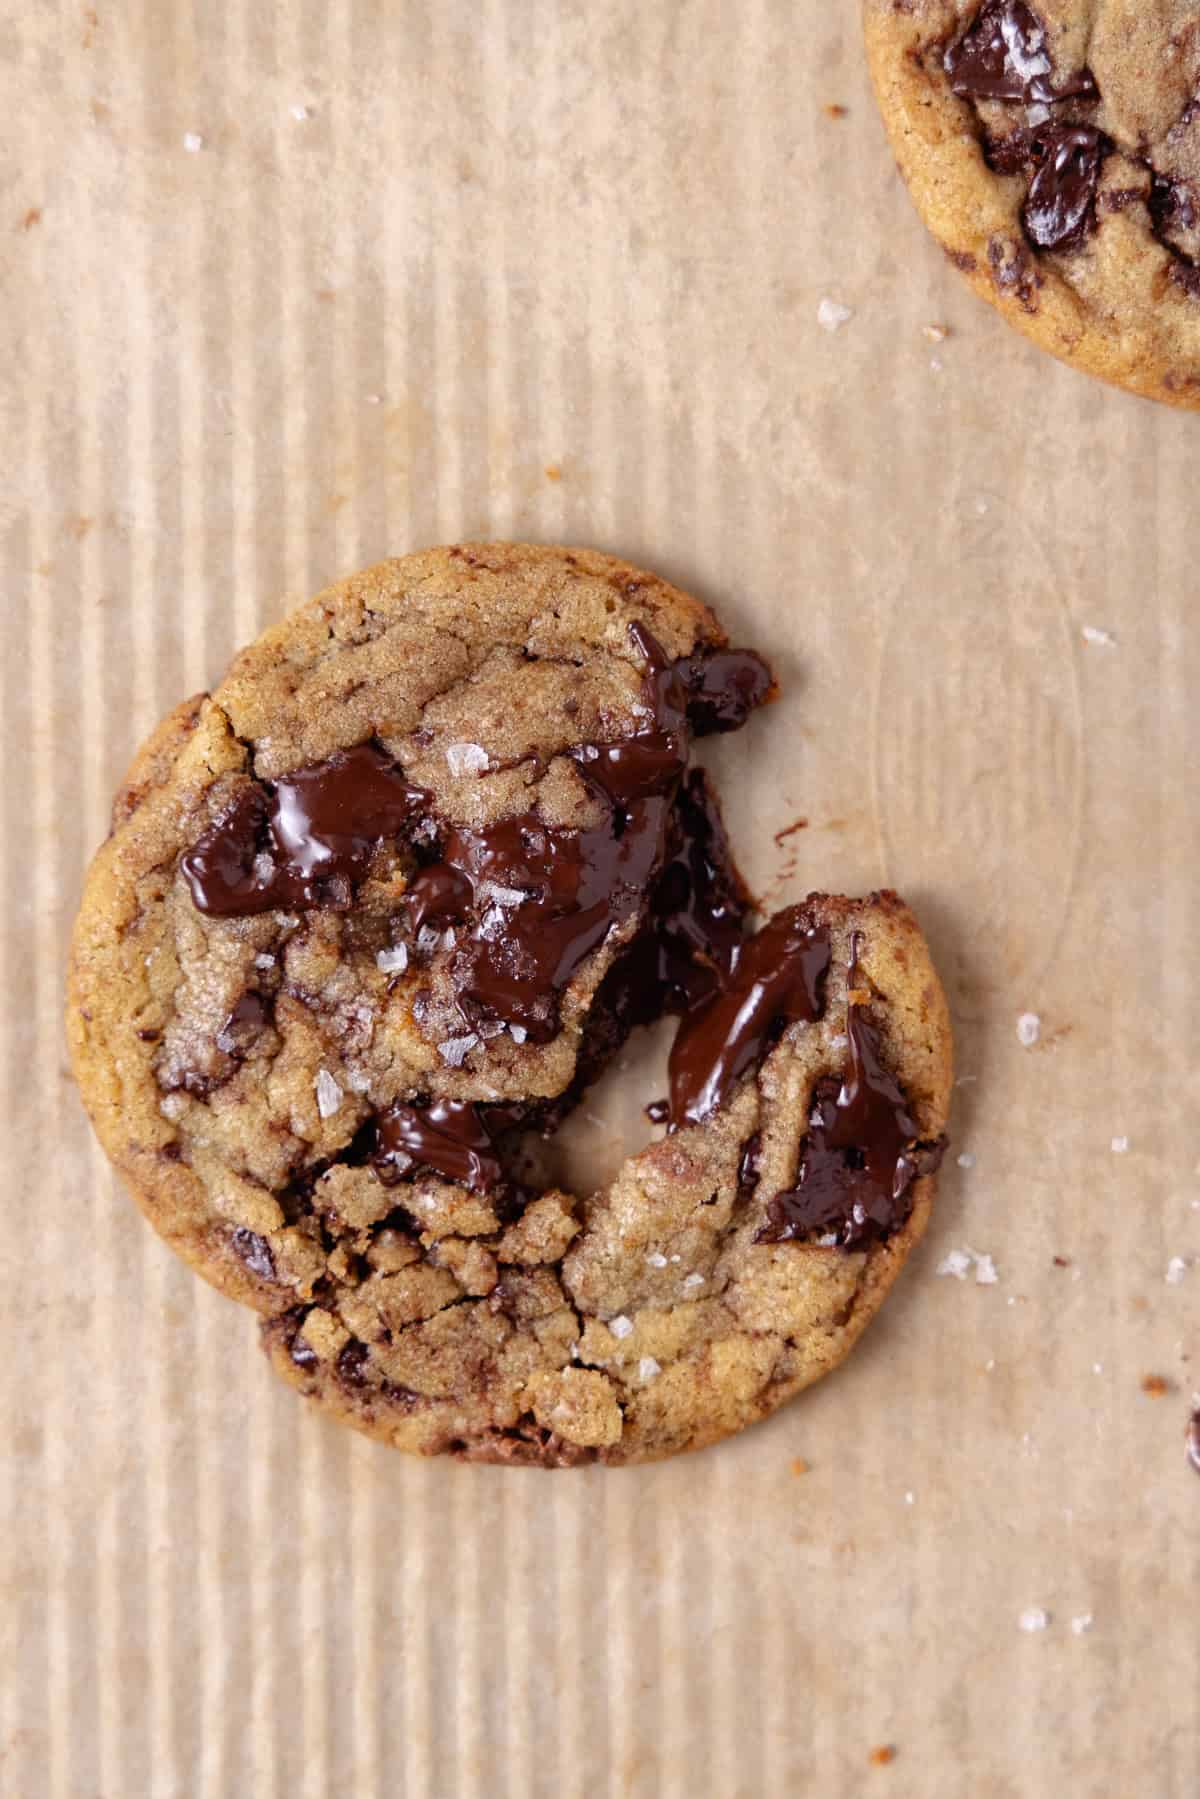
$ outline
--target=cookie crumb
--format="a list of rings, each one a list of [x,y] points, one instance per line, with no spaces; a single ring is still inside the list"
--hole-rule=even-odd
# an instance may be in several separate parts
[[[829,332],[836,332],[853,317],[853,309],[826,296],[820,301],[817,311],[817,321],[821,328]]]
[[[869,1761],[872,1766],[887,1766],[896,1759],[897,1751],[894,1745],[879,1745],[870,1752]]]
[[[1030,1012],[1025,1012],[1018,1017],[1016,1030],[1019,1042],[1026,1047],[1030,1047],[1038,1042],[1041,1030],[1041,1020],[1037,1014]]]
[[[1050,1622],[1050,1613],[1043,1608],[1031,1607],[1021,1612],[1018,1619],[1018,1626],[1021,1631],[1028,1633],[1040,1632],[1046,1630]]]
[[[326,1119],[334,1115],[340,1108],[343,1096],[342,1090],[336,1079],[323,1067],[318,1070],[315,1080],[315,1087],[318,1111],[321,1118]]]
[[[1115,647],[1117,640],[1113,634],[1105,629],[1093,626],[1085,625],[1081,628],[1081,635],[1084,641],[1093,645],[1107,647]]]
[[[926,340],[933,343],[940,343],[945,341],[949,334],[948,328],[940,324],[932,323],[925,325],[922,329],[922,333]]]
[[[1091,1630],[1093,1623],[1093,1613],[1088,1612],[1071,1617],[1071,1630],[1077,1637],[1085,1634]]]
[[[1157,1374],[1148,1374],[1141,1380],[1141,1391],[1146,1395],[1152,1398],[1159,1398],[1164,1396],[1170,1391],[1170,1382],[1164,1377]]]
[[[810,1471],[810,1465],[803,1457],[794,1457],[790,1464],[790,1469],[793,1475],[801,1476]]]
[[[849,115],[849,108],[842,103],[826,103],[822,110],[827,117],[834,120],[841,120]]]
[[[560,482],[563,477],[563,471],[561,466],[555,463],[545,465],[544,472],[546,479],[554,483]]]
[[[201,152],[205,146],[205,138],[199,133],[190,130],[183,135],[182,143],[185,151],[193,154]]]
[[[976,1156],[971,1152],[964,1151],[957,1158],[957,1164],[960,1168],[967,1169],[973,1168],[976,1164]]]
[[[1188,1260],[1180,1256],[1172,1256],[1169,1261],[1165,1273],[1166,1284],[1175,1285],[1182,1283],[1190,1264]]]
[[[1056,1254],[1052,1259],[1054,1266],[1066,1268],[1071,1266],[1071,1258]]]

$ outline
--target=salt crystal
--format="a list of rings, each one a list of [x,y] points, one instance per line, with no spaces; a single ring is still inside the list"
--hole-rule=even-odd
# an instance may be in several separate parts
[[[979,1077],[972,1075],[964,1075],[957,1078],[954,1084],[959,1087],[977,1083]]]
[[[261,969],[269,969],[275,965],[276,958],[271,953],[260,953],[255,956],[254,961],[255,966]]]
[[[1092,1364],[1092,1372],[1097,1375],[1101,1374],[1103,1371],[1103,1364],[1098,1361]]]
[[[1037,1014],[1026,1012],[1019,1016],[1016,1027],[1018,1039],[1023,1046],[1030,1047],[1038,1041],[1040,1035],[1041,1023],[1040,1018]]]
[[[301,103],[294,103],[289,108],[290,116],[298,122],[304,122],[312,117],[312,110],[308,105]]]
[[[1072,1617],[1071,1622],[1071,1629],[1074,1635],[1081,1636],[1091,1630],[1093,1623],[1093,1614],[1089,1612]]]
[[[297,927],[300,921],[298,916],[280,912],[276,914],[277,923],[280,927],[286,929],[293,929]]]
[[[682,1286],[685,1291],[696,1291],[705,1284],[705,1277],[697,1272],[693,1272],[683,1279]]]
[[[273,858],[265,851],[261,851],[254,856],[252,864],[253,873],[259,881],[265,883],[269,881],[275,872],[275,864]]]
[[[906,1492],[904,1496],[906,1504],[912,1506],[915,1502],[915,1493],[911,1490]]]
[[[570,1354],[573,1359],[578,1359],[580,1351],[580,1345],[578,1340],[570,1344]]]
[[[837,1053],[848,1048],[849,1044],[849,1037],[844,1033],[839,1033],[830,1039],[830,1048]]]
[[[509,929],[507,915],[501,906],[493,904],[487,907],[482,914],[479,927],[479,936],[486,941],[495,941],[507,934]]]
[[[448,952],[454,948],[456,941],[456,932],[452,929],[447,929],[443,934],[441,938],[441,948]]]
[[[827,1247],[831,1247],[836,1245],[838,1241],[837,1232],[827,1232],[818,1237],[817,1242],[817,1246]]]
[[[640,1359],[638,1369],[640,1380],[649,1381],[658,1375],[661,1371],[661,1367],[658,1361],[650,1355]]]
[[[423,925],[419,930],[416,941],[416,947],[419,953],[427,956],[432,954],[437,948],[441,941],[441,933],[428,925]]]
[[[159,1108],[161,1114],[170,1119],[178,1119],[185,1112],[185,1102],[182,1096],[178,1094],[169,1094],[160,1101]]]
[[[609,1328],[612,1335],[619,1339],[627,1338],[632,1332],[634,1327],[630,1319],[624,1315],[618,1315],[609,1321]]]
[[[990,1358],[985,1365],[985,1371],[990,1373],[995,1369],[996,1363],[995,1358]]]
[[[964,1152],[957,1157],[957,1163],[960,1168],[969,1169],[975,1166],[976,1158],[974,1154],[970,1152]]]
[[[462,1066],[468,1053],[477,1046],[479,1039],[476,1033],[469,1033],[462,1036],[445,1040],[438,1046],[439,1054],[449,1067],[458,1068]]]
[[[1123,1154],[1128,1152],[1129,1146],[1129,1139],[1125,1136],[1114,1136],[1111,1140],[1111,1148],[1113,1153]]]
[[[975,1264],[975,1278],[977,1284],[996,1284],[998,1280],[998,1275],[992,1256],[985,1254],[976,1254],[974,1258]]]
[[[827,297],[820,301],[817,311],[817,321],[822,328],[832,333],[836,331],[853,317],[852,309]]]
[[[1050,1621],[1050,1615],[1046,1610],[1039,1608],[1028,1608],[1021,1613],[1018,1620],[1019,1629],[1028,1633],[1040,1632],[1046,1629]]]
[[[514,1043],[521,1045],[525,1043],[528,1035],[527,1028],[517,1024],[509,1023],[508,1029]]]
[[[1051,112],[1047,105],[1040,103],[1036,103],[1026,106],[1026,118],[1028,126],[1035,127],[1044,124],[1051,118]]]
[[[972,1259],[969,1253],[963,1250],[954,1249],[950,1251],[937,1266],[937,1275],[948,1276],[964,1281],[972,1266]]]
[[[339,1110],[343,1096],[342,1089],[332,1075],[322,1067],[316,1075],[315,1084],[318,1111],[321,1118],[326,1119],[332,1116]]]
[[[377,406],[382,404],[383,396],[375,392],[366,394],[366,404],[373,406]]]
[[[183,135],[183,148],[190,153],[197,153],[204,149],[205,141],[202,135],[192,130]]]
[[[489,768],[489,758],[485,749],[477,744],[468,742],[449,744],[445,752],[445,758],[452,775],[459,776],[469,773],[479,773]]]
[[[351,1091],[361,1094],[368,1092],[370,1087],[370,1077],[360,1069],[346,1070],[346,1083]]]
[[[1117,641],[1114,635],[1105,629],[1086,625],[1081,628],[1081,636],[1087,642],[1097,646],[1114,647]]]
[[[377,968],[385,974],[402,973],[408,968],[409,952],[407,946],[401,943],[379,951],[376,957]]]
[[[1169,1259],[1165,1275],[1165,1279],[1168,1284],[1177,1285],[1182,1283],[1189,1265],[1188,1261],[1179,1256],[1174,1256]]]
[[[647,1265],[657,1269],[665,1268],[668,1264],[667,1257],[659,1252],[653,1252],[646,1257]]]
[[[479,894],[486,901],[491,901],[499,906],[512,908],[521,906],[529,896],[525,891],[488,881],[480,883]]]
[[[934,356],[930,361],[929,365],[932,372],[941,372],[944,366],[942,359]]]

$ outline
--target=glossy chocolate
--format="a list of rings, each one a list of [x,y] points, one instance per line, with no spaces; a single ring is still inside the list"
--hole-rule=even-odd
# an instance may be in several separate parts
[[[429,1169],[449,1180],[483,1194],[502,1183],[504,1175],[492,1138],[477,1107],[467,1102],[443,1099],[422,1107],[396,1103],[376,1120],[376,1144],[371,1162],[385,1184],[399,1180],[418,1167]]]
[[[774,696],[775,684],[770,668],[755,652],[737,649],[705,651],[676,661],[674,667],[684,686],[688,721],[694,734],[700,736],[739,730],[752,712]]]
[[[854,1248],[886,1237],[906,1221],[911,1210],[910,1190],[914,1180],[937,1169],[944,1152],[944,1142],[923,1142],[899,1083],[883,1064],[877,1031],[867,1016],[864,1002],[854,997],[859,936],[854,934],[848,980],[851,996],[846,1015],[850,1062],[843,1081],[831,1077],[818,1082],[814,1091],[809,1131],[802,1149],[796,1188],[775,1195],[767,1209],[767,1221],[756,1236],[756,1242],[775,1243],[815,1236],[833,1236],[841,1247]]]
[[[1022,222],[1031,241],[1041,249],[1063,250],[1078,247],[1095,223],[1096,194],[1106,141],[1098,131],[1086,126],[1061,126],[1044,129],[1033,140],[1037,164],[1022,213]]]
[[[323,905],[345,909],[351,902],[353,884],[364,876],[376,843],[401,834],[428,803],[429,795],[410,784],[382,751],[363,744],[271,783],[244,788],[180,861],[196,907],[210,915],[231,916]]]
[[[269,1017],[269,1003],[257,992],[247,991],[239,998],[216,1037],[217,1048],[239,1060],[264,1027]]]
[[[703,1122],[720,1107],[737,1081],[761,1059],[783,1027],[798,1020],[816,1020],[822,1011],[824,980],[830,961],[829,935],[823,927],[808,927],[802,907],[794,907],[777,915],[757,935],[740,945],[731,972],[714,994],[684,1015],[669,1057],[671,1121],[674,1126]]]
[[[1094,78],[1086,67],[1056,80],[1044,24],[1023,0],[987,0],[970,29],[944,52],[944,66],[954,93],[968,99],[1048,103],[1067,98],[1094,99],[1097,92]]]

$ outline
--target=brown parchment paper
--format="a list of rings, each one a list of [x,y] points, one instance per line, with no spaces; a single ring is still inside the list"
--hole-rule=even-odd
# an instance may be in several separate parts
[[[1109,391],[1046,359],[968,295],[921,229],[893,170],[864,76],[854,7],[797,0],[107,0],[0,4],[0,270],[2,333],[4,1270],[0,1791],[17,1799],[366,1796],[820,1795],[1190,1799],[1200,1791],[1199,1483],[1182,1458],[1196,1357],[1200,1238],[1196,422]],[[641,1470],[550,1475],[408,1461],[309,1414],[260,1359],[252,1320],[194,1279],[145,1228],[94,1148],[67,1072],[60,1025],[63,954],[86,860],[105,830],[108,798],[142,733],[288,603],[377,556],[474,534],[597,543],[696,589],[778,665],[784,702],[714,751],[739,858],[769,904],[809,890],[899,886],[925,922],[952,1000],[962,1076],[936,1223],[884,1313],[844,1369],[769,1424],[703,1456]],[[581,1183],[610,1169],[656,1082],[650,1044],[591,1098],[569,1147]],[[994,1284],[936,1273],[963,1247],[994,1259]],[[817,322],[824,299],[852,310],[835,331]]]

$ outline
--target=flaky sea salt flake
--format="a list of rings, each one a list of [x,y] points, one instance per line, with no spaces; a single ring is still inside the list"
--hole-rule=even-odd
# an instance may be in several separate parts
[[[201,152],[205,146],[205,139],[199,132],[189,131],[183,135],[182,141],[184,150],[189,153],[195,154]]]
[[[1117,640],[1115,636],[1107,630],[1099,627],[1084,625],[1081,629],[1081,635],[1084,641],[1095,646],[1106,647],[1115,647]]]
[[[682,1283],[683,1290],[695,1292],[705,1284],[705,1275],[694,1272],[685,1277]]]
[[[446,1064],[453,1068],[461,1067],[470,1051],[478,1045],[479,1039],[476,1033],[469,1033],[459,1037],[447,1039],[438,1045],[439,1053]]]
[[[957,1164],[960,1168],[967,1169],[973,1168],[976,1163],[976,1158],[974,1154],[970,1152],[963,1152],[957,1158]]]
[[[836,332],[853,317],[853,309],[828,297],[821,299],[817,311],[817,320],[820,327],[829,332]]]
[[[339,1110],[343,1096],[342,1089],[334,1077],[325,1068],[319,1068],[315,1080],[315,1087],[318,1111],[321,1118],[326,1119],[332,1116]]]
[[[648,1266],[658,1269],[664,1268],[668,1266],[668,1262],[667,1257],[659,1252],[652,1252],[646,1256],[646,1262]]]
[[[652,1355],[640,1358],[638,1367],[639,1377],[642,1381],[649,1381],[661,1373],[661,1365]]]
[[[401,943],[379,951],[376,956],[376,964],[378,969],[385,974],[402,973],[408,968],[409,952],[407,946]]]
[[[1111,1140],[1111,1149],[1113,1153],[1122,1154],[1127,1153],[1129,1148],[1129,1138],[1126,1136],[1114,1136]]]
[[[1017,1035],[1021,1044],[1026,1047],[1031,1047],[1038,1042],[1040,1036],[1041,1024],[1040,1016],[1031,1012],[1024,1012],[1018,1018],[1016,1028]]]
[[[1094,1622],[1092,1613],[1088,1612],[1071,1617],[1071,1630],[1076,1636],[1080,1636],[1090,1631]]]
[[[445,759],[452,775],[459,776],[470,773],[477,774],[486,770],[490,766],[488,754],[482,746],[469,742],[448,744],[445,753]]]
[[[1032,1607],[1021,1612],[1018,1619],[1018,1628],[1027,1633],[1034,1633],[1044,1631],[1050,1623],[1050,1614],[1042,1608]]]
[[[1188,1260],[1180,1256],[1172,1256],[1169,1261],[1165,1273],[1166,1283],[1172,1285],[1178,1285],[1182,1283],[1189,1267]]]
[[[292,119],[298,122],[304,122],[312,118],[312,108],[305,103],[294,103],[289,108],[289,112]]]
[[[623,1339],[631,1335],[634,1327],[632,1321],[626,1316],[621,1314],[609,1321],[609,1329],[613,1336],[619,1339]]]
[[[968,1251],[955,1249],[948,1252],[938,1265],[936,1271],[939,1276],[948,1276],[962,1281],[966,1279],[972,1265],[972,1258]]]

